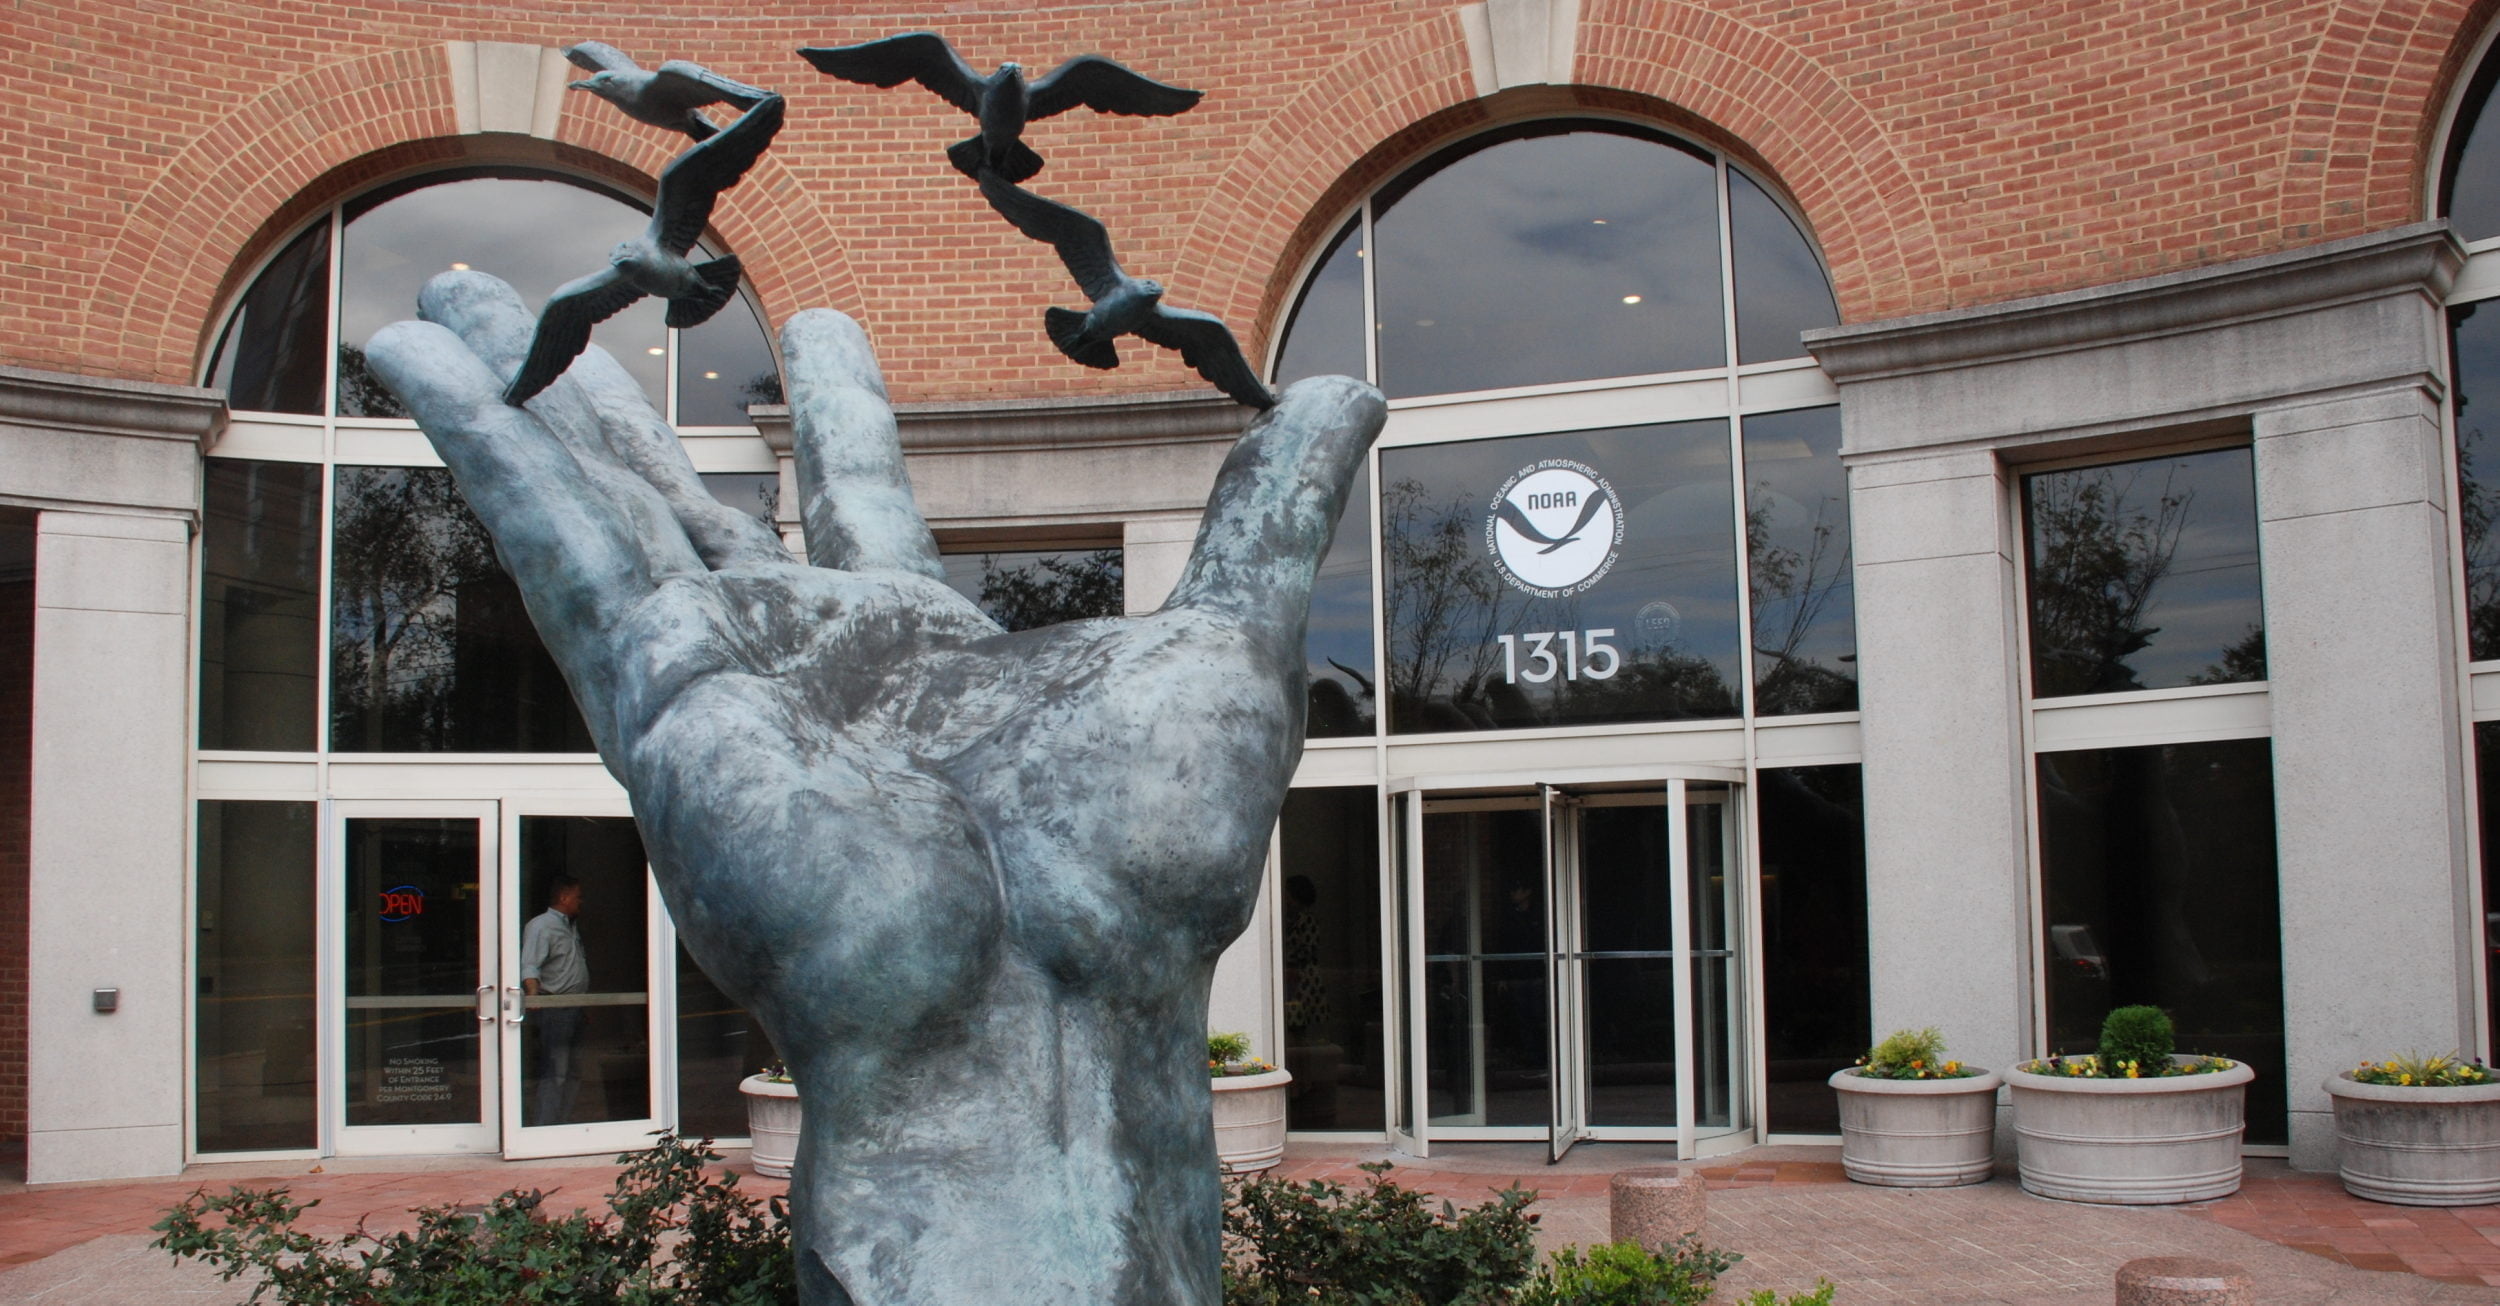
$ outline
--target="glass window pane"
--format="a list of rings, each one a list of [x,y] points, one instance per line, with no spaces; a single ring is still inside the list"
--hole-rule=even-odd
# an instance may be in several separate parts
[[[1747,501],[1746,527],[1757,716],[1845,711],[1857,708],[1854,638],[1854,592],[1846,474],[1839,457],[1841,426],[1838,407],[1746,416],[1742,421]]]
[[[1730,224],[1739,362],[1748,363],[1807,356],[1798,338],[1803,331],[1838,324],[1837,309],[1825,273],[1810,244],[1785,209],[1740,170],[1729,168]]]
[[[325,216],[296,238],[260,273],[238,304],[213,357],[206,385],[226,392],[231,410],[318,415],[324,413],[325,355],[329,325],[330,220]]]
[[[1709,421],[1388,449],[1380,454],[1387,666],[1392,732],[1449,731],[1733,716],[1739,670],[1734,516],[1726,423]]]
[[[1726,348],[1721,286],[1716,166],[1707,156],[1656,137],[1586,124],[1538,123],[1476,137],[1393,183],[1375,198],[1372,259],[1376,260],[1381,385],[1393,397],[1680,371],[1724,364]]]
[[[1016,631],[1069,621],[1122,615],[1125,606],[1123,552],[1120,548],[949,554],[941,558],[948,584],[974,601],[1007,630]]]
[[[347,207],[341,258],[339,414],[343,416],[393,417],[406,415],[364,364],[362,346],[381,326],[415,316],[418,292],[434,274],[463,265],[490,273],[510,283],[534,313],[561,284],[605,267],[613,245],[642,234],[649,220],[641,206],[573,182],[511,173],[430,175],[365,197]],[[663,403],[666,345],[663,302],[647,298],[596,328],[593,337],[636,377],[655,406]]]
[[[308,802],[205,801],[199,804],[196,933],[197,1148],[203,1152],[309,1149],[317,1146],[315,951],[315,805]]]
[[[1586,1123],[1597,1126],[1674,1127],[1677,1071],[1675,1011],[1679,964],[1671,955],[1583,957],[1573,963],[1582,992],[1586,1071]],[[1668,953],[1673,947],[1673,905],[1668,818],[1663,793],[1654,793],[1629,806],[1584,806],[1577,817],[1581,948],[1590,953]],[[1695,906],[1705,897],[1706,868],[1693,865]],[[1692,925],[1695,950],[1712,948],[1697,914]],[[1711,1013],[1705,993],[1696,993],[1694,1014],[1706,1023]],[[1696,957],[1696,969],[1711,970],[1714,958]],[[1708,1075],[1695,1086],[1707,1094]]]
[[[1282,810],[1280,834],[1284,1064],[1295,1076],[1286,1105],[1289,1129],[1379,1131],[1384,1125],[1386,1039],[1381,975],[1377,790],[1367,787],[1292,790]]]
[[[318,598],[322,467],[310,464],[208,459],[204,471],[204,514],[201,537],[203,595],[200,640],[200,746],[206,749],[311,750],[317,747]]]
[[[681,943],[676,950],[677,986],[677,1059],[678,1113],[677,1130],[684,1137],[721,1139],[749,1137],[749,1125],[739,1081],[782,1058],[759,1022],[708,978]]]
[[[1359,215],[1337,234],[1306,285],[1287,325],[1284,343],[1279,353],[1274,384],[1279,388],[1315,375],[1345,375],[1363,379],[1368,374],[1363,329],[1365,260]]]
[[[333,533],[330,746],[335,751],[438,752],[591,752],[593,747],[569,691],[531,624],[514,583],[501,567],[485,530],[443,469],[341,466],[337,469]]]
[[[2458,447],[2459,521],[2463,538],[2467,589],[2470,656],[2477,660],[2500,658],[2500,534],[2494,531],[2495,518],[2500,516],[2500,423],[2492,419],[2500,409],[2500,303],[2487,301],[2451,308],[2454,425]]]
[[[478,1020],[475,990],[480,982],[480,839],[475,819],[365,818],[346,820],[342,903],[345,983],[345,1123],[350,1126],[476,1123],[481,1120],[481,1032],[493,1027]]]
[[[2484,891],[2485,917],[2480,935],[2489,996],[2489,1018],[2493,1023],[2493,1046],[2500,1046],[2500,722],[2477,722],[2473,726],[2477,783],[2477,811],[2481,832],[2481,872]]]
[[[1306,645],[1308,687],[1307,736],[1313,739],[1373,735],[1377,710],[1373,657],[1371,548],[1371,493],[1369,468],[1365,465],[1358,473],[1329,549],[1321,560],[1311,599]]]
[[[2284,1013],[2270,742],[2261,739],[2039,754],[2037,758],[2047,939],[2043,940],[2052,1051],[2084,1054],[2097,1046],[2101,1021],[2117,1005],[2162,1006],[2175,1020],[2180,1053],[2228,1056],[2251,1064],[2258,1076],[2247,1092],[2247,1142],[2287,1142]]]
[[[2024,477],[2034,693],[2043,697],[2257,681],[2266,675],[2252,459],[2248,448],[2233,448]]]
[[[677,421],[680,426],[752,426],[748,405],[784,403],[782,381],[771,345],[751,306],[742,298],[733,300],[707,323],[678,333],[678,398]]]
[[[2451,132],[2451,144],[2442,177],[2442,210],[2450,219],[2454,233],[2460,240],[2473,241],[2500,234],[2500,126],[2491,125],[2492,91],[2495,81],[2500,79],[2500,59],[2487,59],[2475,74]]]
[[[1760,828],[1763,955],[1774,962],[1764,968],[1768,1085],[1768,1128],[1775,1132],[1838,1133],[1837,1099],[1826,1083],[1831,1074],[1850,1065],[1872,1045],[1868,932],[1860,767],[1847,765],[1761,770],[1757,790]]]
[[[649,882],[643,846],[632,817],[523,816],[519,819],[522,927],[520,981],[538,978],[538,992],[525,998],[520,1092],[524,1126],[649,1119],[653,1114],[648,970]],[[578,973],[563,958],[568,951],[581,962]]]
[[[780,496],[780,478],[778,473],[703,473],[700,480],[718,502],[748,513],[779,533],[778,514]]]

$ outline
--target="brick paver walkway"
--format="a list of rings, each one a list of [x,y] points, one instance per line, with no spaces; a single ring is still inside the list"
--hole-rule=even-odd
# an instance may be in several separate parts
[[[2426,1211],[2367,1203],[2345,1195],[2332,1176],[2293,1173],[2279,1161],[2251,1160],[2243,1192],[2226,1200],[2182,1208],[2124,1209],[2050,1202],[2025,1195],[2008,1175],[1974,1188],[1920,1191],[1875,1189],[1845,1182],[1832,1147],[1767,1147],[1698,1165],[1710,1181],[1709,1242],[1743,1253],[1722,1300],[1765,1287],[1793,1293],[1830,1277],[1842,1303],[1954,1303],[1958,1306],[2108,1306],[2116,1267],[2139,1255],[2201,1255],[2237,1262],[2253,1272],[2267,1306],[2396,1306],[2414,1303],[2500,1303],[2500,1207]],[[0,1179],[0,1301],[65,1306],[125,1306],[137,1302],[226,1306],[244,1295],[194,1265],[177,1265],[147,1246],[148,1228],[168,1206],[199,1186],[284,1184],[299,1200],[321,1199],[303,1227],[331,1237],[357,1226],[404,1227],[410,1206],[478,1202],[512,1186],[548,1189],[559,1205],[596,1205],[610,1187],[614,1167],[577,1159],[543,1162],[420,1160],[197,1166],[181,1179],[30,1187]],[[1397,1181],[1466,1204],[1513,1183],[1539,1191],[1541,1245],[1587,1244],[1607,1239],[1607,1179],[1616,1169],[1664,1163],[1664,1149],[1622,1144],[1582,1147],[1550,1168],[1535,1147],[1505,1145],[1446,1146],[1431,1160],[1394,1157],[1377,1148],[1294,1145],[1278,1175],[1362,1183],[1362,1161],[1392,1160]],[[742,1188],[764,1195],[783,1189],[738,1165]]]

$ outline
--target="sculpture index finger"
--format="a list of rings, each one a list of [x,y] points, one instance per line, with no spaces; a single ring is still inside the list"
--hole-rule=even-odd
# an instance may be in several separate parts
[[[809,561],[818,566],[846,570],[896,570],[943,579],[936,544],[913,496],[882,374],[864,331],[851,317],[828,308],[798,313],[784,328],[781,340],[789,374],[796,478]]]
[[[1228,612],[1249,623],[1277,628],[1306,621],[1308,597],[1355,478],[1386,419],[1386,401],[1374,387],[1344,376],[1309,377],[1285,390],[1275,407],[1256,417],[1220,468],[1192,553],[1166,606],[1194,606]]]

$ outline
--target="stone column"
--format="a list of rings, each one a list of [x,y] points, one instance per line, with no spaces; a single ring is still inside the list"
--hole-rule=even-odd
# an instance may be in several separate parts
[[[2022,685],[2014,627],[2014,538],[2003,474],[1989,450],[1967,449],[1943,454],[1852,457],[1850,476],[1861,702],[1873,1025],[1877,1038],[1895,1028],[1937,1025],[1962,1059],[1996,1069],[2028,1051],[2030,1038],[2028,878],[2019,713]]]
[[[208,390],[110,381],[0,366],[0,498],[36,508],[29,857],[28,1180],[38,1182],[175,1173],[183,1166],[188,982],[192,583],[191,536],[199,505],[200,447],[223,423],[222,398]],[[96,988],[119,989],[117,1012],[94,1010]]]
[[[188,522],[158,517],[44,511],[37,518],[30,932],[28,1180],[178,1173],[184,1151],[187,770],[190,558]],[[118,1011],[97,1013],[94,990],[118,990]]]
[[[2439,394],[2421,383],[2261,410],[2253,421],[2271,703],[2293,1164],[2325,1170],[2335,1166],[2331,1108],[2320,1082],[2364,1055],[2474,1047],[2475,982],[2480,969],[2465,838],[2470,782],[2460,738],[2450,506],[2454,473],[2443,450]],[[2374,342],[2383,351],[2413,344],[2424,377],[2437,374],[2438,309],[2422,304],[2422,331]]]

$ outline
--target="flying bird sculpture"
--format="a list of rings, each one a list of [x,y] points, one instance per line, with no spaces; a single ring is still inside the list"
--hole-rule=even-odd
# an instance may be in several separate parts
[[[704,106],[724,103],[742,110],[751,110],[774,93],[727,78],[689,61],[670,60],[648,71],[617,48],[598,41],[584,41],[564,49],[568,61],[593,74],[587,79],[568,83],[568,88],[588,91],[612,104],[637,121],[684,133],[700,143],[722,130],[701,112]]]
[[[1044,160],[1020,139],[1027,121],[1051,117],[1081,105],[1099,112],[1137,116],[1164,116],[1182,113],[1197,104],[1203,93],[1169,85],[1143,76],[1108,58],[1089,54],[1070,59],[1046,75],[1027,82],[1021,65],[1008,61],[986,78],[977,73],[937,33],[921,31],[848,46],[803,48],[797,52],[822,72],[845,80],[889,88],[914,80],[979,121],[979,133],[947,149],[952,164],[975,179],[985,169],[1013,182],[1023,182],[1041,170]]]
[[[981,191],[996,211],[1026,236],[1052,245],[1080,287],[1094,303],[1086,313],[1052,306],[1045,310],[1045,328],[1055,346],[1078,363],[1103,370],[1117,367],[1119,358],[1113,341],[1125,333],[1180,352],[1184,361],[1208,381],[1241,404],[1260,409],[1273,408],[1277,398],[1257,378],[1225,323],[1210,314],[1163,305],[1164,287],[1157,281],[1129,276],[1118,263],[1104,225],[1087,214],[1013,185],[994,172],[980,176]]]
[[[735,255],[694,263],[686,255],[704,230],[719,194],[741,179],[782,127],[786,101],[769,93],[731,126],[681,154],[661,172],[656,208],[644,234],[615,246],[608,267],[560,286],[542,311],[526,358],[504,394],[505,402],[518,406],[554,382],[588,346],[593,327],[649,294],[668,300],[667,326],[684,329],[699,325],[714,315],[733,295],[742,270]]]

